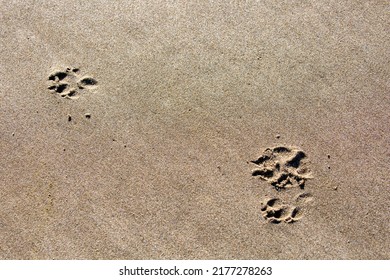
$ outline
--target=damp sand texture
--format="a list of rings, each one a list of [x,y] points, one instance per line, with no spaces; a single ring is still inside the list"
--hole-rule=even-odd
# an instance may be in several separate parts
[[[390,127],[389,63],[390,59],[388,3],[381,1],[306,2],[302,1],[114,1],[48,1],[7,1],[0,5],[1,31],[0,58],[0,199],[0,259],[390,259],[389,203]]]

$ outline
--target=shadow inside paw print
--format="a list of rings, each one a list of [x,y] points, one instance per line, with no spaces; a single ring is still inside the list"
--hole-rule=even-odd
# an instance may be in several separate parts
[[[80,76],[80,68],[66,68],[66,71],[56,71],[48,76],[48,81],[50,84],[47,88],[53,93],[55,93],[64,98],[73,99],[77,99],[86,90],[90,90],[96,87],[98,82],[94,78],[87,76]]]

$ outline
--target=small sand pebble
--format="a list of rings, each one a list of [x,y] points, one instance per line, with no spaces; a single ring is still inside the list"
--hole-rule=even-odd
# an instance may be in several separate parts
[[[335,190],[337,190],[339,188],[336,186],[332,188]]]
[[[85,116],[88,120],[89,119],[91,118],[91,114],[90,113],[86,113]]]
[[[279,139],[281,137],[280,134],[277,134],[276,137],[276,139]]]
[[[72,119],[71,115],[68,115],[68,121],[69,123]]]

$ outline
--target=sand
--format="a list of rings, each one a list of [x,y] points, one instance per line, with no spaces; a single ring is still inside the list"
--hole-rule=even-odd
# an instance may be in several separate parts
[[[390,259],[390,163],[389,4],[385,1],[268,1],[1,1],[0,10],[0,157],[0,259]]]

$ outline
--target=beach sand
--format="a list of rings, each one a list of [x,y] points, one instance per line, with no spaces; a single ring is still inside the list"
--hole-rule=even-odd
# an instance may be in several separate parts
[[[390,125],[390,39],[389,4],[385,1],[267,1],[1,1],[0,10],[0,158],[0,259],[390,259]]]

